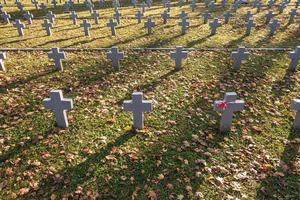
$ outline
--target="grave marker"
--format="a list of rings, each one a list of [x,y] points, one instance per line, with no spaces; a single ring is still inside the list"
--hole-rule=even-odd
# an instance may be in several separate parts
[[[211,29],[211,34],[209,35],[215,35],[216,33],[217,28],[221,26],[221,23],[218,22],[218,18],[214,18],[214,20],[213,21],[209,23],[209,25]]]
[[[187,27],[189,27],[190,23],[185,19],[187,18],[182,18],[182,21],[177,24],[180,26],[181,26],[181,34],[185,34],[186,32]]]
[[[229,12],[231,11],[226,11],[223,15],[224,19],[224,23],[227,24],[228,24],[230,17],[234,16]]]
[[[24,16],[24,18],[29,22],[27,23],[32,24],[33,15],[28,11],[26,12],[25,12],[23,16]]]
[[[298,15],[297,10],[298,9],[291,9],[291,11],[289,13],[289,18],[288,23],[289,25],[295,22],[294,21],[294,20],[297,15]]]
[[[276,19],[275,19],[269,24],[270,30],[270,31],[269,35],[272,36],[273,36],[275,32],[280,26],[280,22]]]
[[[91,25],[88,21],[87,19],[84,19],[82,24],[80,24],[80,27],[83,27],[85,35],[86,36],[90,36],[90,34],[89,30],[92,26]]]
[[[77,25],[78,13],[77,15],[75,11],[72,11],[70,15],[71,20],[72,18],[73,24],[73,25]]]
[[[49,95],[50,97],[43,100],[43,104],[46,109],[52,109],[55,115],[56,121],[57,126],[63,128],[67,128],[68,126],[68,121],[66,111],[69,110],[73,109],[73,100],[71,99],[64,98],[61,90],[52,90]]]
[[[117,9],[114,14],[115,15],[113,15],[117,22],[117,24],[120,24],[120,20],[121,14]]]
[[[17,28],[19,36],[24,36],[24,31],[23,30],[25,27],[24,23],[23,25],[22,22],[18,19],[16,20],[15,21],[14,27],[15,26]]]
[[[111,51],[107,53],[107,58],[111,60],[112,62],[112,66],[115,70],[119,70],[120,68],[120,60],[124,59],[124,52],[119,52],[119,51],[118,47],[114,46],[111,49]]]
[[[11,15],[6,12],[3,12],[2,15],[2,17],[7,24],[10,24],[10,21]]]
[[[183,51],[183,47],[181,46],[177,46],[175,51],[171,51],[170,55],[171,57],[171,59],[175,60],[175,68],[176,70],[180,70],[182,67],[182,60],[187,58],[188,51],[187,53],[187,51]]]
[[[251,31],[253,27],[255,27],[256,24],[255,24],[253,19],[249,19],[247,23],[246,21],[246,31],[245,35],[248,36],[251,34]]]
[[[236,70],[240,70],[242,61],[243,60],[249,57],[250,53],[247,51],[245,47],[240,47],[236,50],[238,51],[233,51],[231,54],[231,56],[234,62],[233,65],[233,69]]]
[[[294,120],[293,123],[293,128],[295,129],[299,129],[300,127],[300,99],[293,99],[291,103],[291,109],[294,111],[296,111],[296,115]]]
[[[203,24],[204,22],[204,24],[208,23],[208,20],[211,16],[209,12],[209,11],[206,10],[202,15],[204,20]]]
[[[111,29],[112,36],[116,36],[116,29],[115,28],[117,25],[116,21],[115,23],[114,21],[111,17],[109,20],[109,23],[107,23],[107,27],[110,27]]]
[[[152,22],[152,20],[150,17],[146,20],[148,21],[144,23],[145,28],[147,28],[148,32],[148,34],[151,34],[152,30],[152,29],[155,25],[155,22]]]
[[[275,15],[274,16],[273,11],[269,10],[267,14],[265,16],[266,19],[265,24],[268,24]]]
[[[5,68],[4,61],[6,58],[6,53],[4,52],[0,52],[0,71],[5,71],[6,69]]]
[[[47,17],[52,24],[54,24],[55,17],[56,17],[53,13],[52,11],[49,11],[47,15]]]
[[[214,109],[217,111],[222,112],[222,115],[220,125],[220,132],[223,132],[230,131],[232,123],[233,116],[234,112],[241,111],[242,111],[245,105],[245,102],[242,100],[236,100],[237,98],[237,94],[234,92],[227,92],[225,95],[225,96],[224,100],[219,101],[215,101],[214,105]]]
[[[66,58],[65,53],[60,51],[60,49],[58,48],[52,48],[52,51],[48,53],[48,57],[49,59],[53,59],[54,60],[55,68],[56,70],[63,71],[63,69],[62,60]]]
[[[163,19],[163,23],[166,24],[168,19],[169,19],[170,15],[166,9],[161,15],[162,19]]]
[[[137,129],[143,129],[144,127],[144,117],[143,113],[146,112],[150,112],[152,109],[152,101],[148,100],[143,100],[143,93],[141,92],[133,92],[132,96],[132,100],[128,100],[123,102],[123,107],[125,111],[133,112],[133,127]]]
[[[300,46],[298,46],[294,51],[290,52],[289,53],[289,57],[291,58],[291,62],[289,68],[290,71],[295,71],[299,62],[300,58]]]
[[[52,31],[51,30],[53,27],[52,23],[47,19],[45,19],[43,25],[42,23],[42,27],[44,27],[46,31],[48,36],[51,36],[52,35]]]
[[[144,15],[139,9],[136,14],[135,15],[135,16],[138,21],[138,23],[141,23],[141,21]]]
[[[99,17],[100,17],[99,13],[95,10],[94,9],[91,15],[94,19],[95,23],[95,24],[99,24]]]

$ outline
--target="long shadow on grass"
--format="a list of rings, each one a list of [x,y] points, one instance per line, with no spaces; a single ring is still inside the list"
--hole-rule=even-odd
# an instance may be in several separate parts
[[[101,163],[101,160],[105,158],[112,150],[112,149],[120,146],[128,141],[137,134],[133,131],[131,132],[125,133],[121,135],[112,142],[109,143],[104,147],[100,149],[94,154],[90,156],[83,162],[73,167],[67,167],[60,172],[60,174],[64,175],[66,179],[70,180],[68,188],[64,188],[63,184],[55,181],[55,177],[49,177],[44,179],[35,197],[34,198],[42,199],[49,195],[46,194],[51,195],[49,189],[52,188],[55,193],[60,196],[66,192],[70,192],[75,190],[77,186],[92,178],[92,176],[85,176],[87,170],[92,164],[97,163]],[[29,199],[33,198],[29,195],[22,198],[23,199]]]
[[[36,135],[29,140],[28,140],[21,145],[22,144],[18,144],[13,148],[9,149],[7,152],[3,153],[0,157],[0,163],[4,163],[5,161],[10,159],[14,157],[24,151],[28,149],[34,145],[37,145],[41,139],[38,137],[42,136],[44,138],[42,138],[43,140],[48,138],[51,135],[55,133],[55,130],[59,130],[52,127],[53,128],[50,128],[42,134]]]
[[[43,71],[43,72],[36,74],[33,75],[23,79],[20,79],[16,81],[10,82],[6,84],[1,84],[0,87],[0,94],[3,93],[7,92],[7,90],[10,90],[24,85],[30,82],[40,78],[44,76],[48,76],[58,71],[55,70],[53,69],[51,70]],[[50,68],[53,66],[49,67]]]
[[[300,199],[299,187],[300,185],[299,181],[300,177],[299,170],[300,166],[299,145],[300,138],[299,135],[300,131],[291,129],[289,132],[288,143],[287,143],[280,159],[283,163],[275,169],[268,172],[267,176],[262,182],[257,190],[257,194],[256,199]]]

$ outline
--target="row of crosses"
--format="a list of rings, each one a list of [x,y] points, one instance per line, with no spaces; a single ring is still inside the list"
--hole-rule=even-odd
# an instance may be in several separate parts
[[[237,71],[239,71],[241,67],[242,61],[249,57],[250,53],[245,47],[239,46],[241,47],[238,47],[237,51],[233,51],[231,54],[231,58],[233,59],[233,69]],[[182,61],[187,58],[188,54],[188,51],[184,50],[185,49],[181,46],[177,46],[175,50],[170,52],[170,56],[175,62],[175,69],[179,71],[182,67]],[[112,66],[115,70],[119,70],[121,65],[120,64],[120,60],[124,59],[124,52],[120,52],[117,46],[112,46],[111,51],[107,52],[107,58],[111,60],[112,64]],[[58,48],[52,48],[52,51],[48,53],[48,58],[54,60],[54,62],[56,70],[63,71],[63,69],[62,60],[66,58],[65,53]],[[288,56],[292,59],[291,60],[289,67],[289,71],[295,71],[300,60],[300,46],[299,46],[293,51],[289,52]],[[0,69],[1,71],[5,71],[4,63],[3,60],[6,59],[6,55],[4,52],[0,52]]]
[[[226,132],[231,130],[232,123],[234,112],[241,111],[245,108],[245,102],[242,100],[237,100],[237,94],[234,92],[227,92],[223,100],[219,100],[214,102],[214,110],[222,113],[220,124],[219,132]],[[55,115],[55,119],[57,126],[63,128],[67,128],[69,124],[68,123],[67,115],[66,111],[73,109],[73,100],[68,98],[64,98],[61,90],[52,90],[49,95],[50,97],[43,100],[44,108],[53,110]],[[136,129],[144,129],[144,112],[150,112],[152,109],[152,101],[148,100],[143,100],[143,92],[132,92],[132,100],[125,100],[123,103],[123,109],[133,113],[133,127]],[[291,103],[291,109],[296,111],[297,113],[293,123],[293,128],[300,128],[300,99],[293,99]]]

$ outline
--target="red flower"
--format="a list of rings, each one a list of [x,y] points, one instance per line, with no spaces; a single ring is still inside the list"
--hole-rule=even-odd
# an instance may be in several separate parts
[[[228,106],[228,102],[224,101],[220,101],[222,102],[217,103],[217,105],[216,105],[218,109],[226,110]]]

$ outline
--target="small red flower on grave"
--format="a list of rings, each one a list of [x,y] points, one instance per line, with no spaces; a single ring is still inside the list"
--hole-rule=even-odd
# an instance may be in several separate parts
[[[224,101],[220,102],[216,105],[218,109],[226,110],[228,106],[228,102]]]

